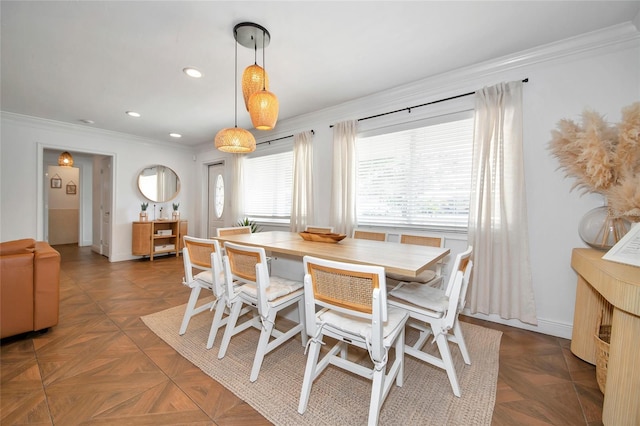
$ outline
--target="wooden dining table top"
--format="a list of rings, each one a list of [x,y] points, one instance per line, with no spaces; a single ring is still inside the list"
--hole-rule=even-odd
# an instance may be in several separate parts
[[[383,266],[386,272],[390,272],[412,277],[416,276],[448,255],[451,251],[447,248],[425,246],[393,242],[346,238],[336,243],[317,242],[304,240],[297,232],[268,231],[248,234],[237,234],[218,237],[213,237],[223,243],[227,241],[250,246],[261,247],[270,252],[302,257],[308,255],[336,261]]]

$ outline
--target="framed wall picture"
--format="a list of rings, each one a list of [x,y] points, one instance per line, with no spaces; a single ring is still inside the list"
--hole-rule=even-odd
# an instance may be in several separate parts
[[[72,181],[66,185],[66,194],[70,194],[72,195],[76,194],[77,188],[76,184]]]
[[[62,186],[62,179],[56,174],[51,178],[50,183],[51,188],[60,189]]]

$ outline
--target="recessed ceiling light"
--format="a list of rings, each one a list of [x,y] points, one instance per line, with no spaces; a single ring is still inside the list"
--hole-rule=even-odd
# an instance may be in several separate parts
[[[87,119],[80,119],[80,121],[86,124],[94,124],[95,122],[93,120]]]
[[[181,134],[175,133],[171,133],[168,135],[174,138],[181,138],[182,136]]]
[[[201,78],[203,74],[202,73],[202,72],[195,68],[189,67],[183,69],[183,72],[187,75],[194,78]]]
[[[127,111],[126,114],[132,117],[136,117],[137,118],[141,117],[141,114],[138,113],[133,111]]]

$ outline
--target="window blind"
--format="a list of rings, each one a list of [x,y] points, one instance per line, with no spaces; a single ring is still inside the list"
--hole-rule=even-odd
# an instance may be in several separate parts
[[[245,198],[245,209],[246,215],[253,219],[264,220],[281,220],[290,218],[292,193],[292,181],[293,151],[284,152],[245,159],[244,174]]]
[[[433,123],[418,127],[358,138],[356,144],[358,158],[357,187],[357,219],[359,225],[421,227],[437,229],[466,230],[468,222],[472,157],[473,125],[472,113],[450,115],[450,121],[441,117]]]

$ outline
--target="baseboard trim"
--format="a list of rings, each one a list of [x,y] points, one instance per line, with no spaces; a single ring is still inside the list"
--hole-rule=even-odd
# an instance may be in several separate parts
[[[536,326],[524,323],[514,319],[508,320],[501,318],[497,315],[488,315],[476,313],[477,314],[471,314],[468,308],[465,308],[462,314],[475,318],[501,324],[544,334],[567,339],[571,339],[573,325],[538,318],[538,325]]]

